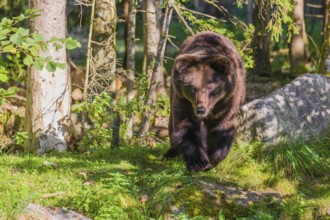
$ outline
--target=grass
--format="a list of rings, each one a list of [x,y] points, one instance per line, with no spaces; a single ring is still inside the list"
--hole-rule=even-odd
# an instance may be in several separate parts
[[[291,146],[292,157],[284,158],[288,151],[284,147],[267,151],[253,145],[242,147],[235,146],[231,152],[229,157],[215,169],[207,172],[193,173],[186,171],[182,160],[178,159],[167,161],[161,160],[161,156],[168,148],[168,143],[158,143],[155,148],[150,148],[138,146],[125,147],[118,149],[94,149],[84,154],[72,153],[54,153],[49,155],[39,156],[19,153],[13,154],[2,154],[0,160],[0,218],[7,219],[14,219],[23,214],[26,206],[31,203],[35,203],[50,206],[64,207],[74,210],[94,219],[207,219],[211,218],[222,219],[277,219],[284,216],[294,219],[325,218],[326,209],[330,207],[330,179],[328,171],[324,169],[318,171],[313,167],[328,166],[330,157],[328,139],[321,139],[310,144]],[[266,201],[242,207],[224,200],[224,192],[220,190],[208,189],[200,185],[201,181],[222,186],[238,187],[244,190],[269,191],[275,191],[279,193],[282,199],[278,202]],[[305,164],[295,168],[297,172],[289,166],[296,162]],[[308,151],[301,151],[303,146],[308,147]],[[313,156],[308,158],[308,152]]]

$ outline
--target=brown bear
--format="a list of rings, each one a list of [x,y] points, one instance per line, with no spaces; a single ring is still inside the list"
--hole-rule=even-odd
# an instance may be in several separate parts
[[[199,171],[211,169],[227,156],[231,147],[236,131],[238,123],[238,113],[245,97],[245,71],[243,66],[243,62],[237,50],[232,42],[224,36],[211,32],[202,32],[187,39],[183,44],[174,64],[172,75],[170,101],[171,109],[169,123],[169,131],[171,148],[164,154],[163,158],[169,158],[177,156],[181,154],[185,160],[187,169],[191,171]]]

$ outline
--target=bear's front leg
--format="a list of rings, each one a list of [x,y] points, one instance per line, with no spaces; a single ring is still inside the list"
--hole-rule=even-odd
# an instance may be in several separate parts
[[[173,147],[171,149],[178,149],[183,157],[186,163],[186,168],[190,171],[201,171],[209,169],[211,166],[206,150],[206,130],[197,124],[190,124],[190,126],[186,126],[175,132],[175,131],[172,132],[172,136],[171,138]]]
[[[216,127],[218,128],[214,128],[210,129],[208,134],[207,141],[208,146],[207,149],[207,153],[211,164],[211,168],[216,166],[220,162],[227,157],[228,154],[232,145],[235,134],[236,128],[234,127]]]

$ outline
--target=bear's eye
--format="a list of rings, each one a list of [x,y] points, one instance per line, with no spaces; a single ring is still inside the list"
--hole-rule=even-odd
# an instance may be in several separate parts
[[[211,95],[209,96],[213,96],[211,97],[216,96],[217,96],[220,91],[221,91],[221,87],[220,86],[216,86],[212,88],[209,89],[211,90],[209,94]]]

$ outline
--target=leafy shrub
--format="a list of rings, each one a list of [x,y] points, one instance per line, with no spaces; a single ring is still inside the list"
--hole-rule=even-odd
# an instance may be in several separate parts
[[[39,11],[31,9],[27,9],[25,13],[10,19],[5,17],[0,21],[0,54],[6,54],[6,60],[1,57],[0,62],[2,67],[0,67],[0,82],[5,83],[12,79],[17,82],[18,81],[24,80],[23,72],[22,70],[24,66],[33,66],[36,70],[41,70],[45,67],[48,71],[53,72],[58,68],[64,69],[66,64],[55,62],[49,57],[40,57],[40,51],[46,51],[51,46],[58,50],[64,47],[71,50],[81,46],[79,42],[71,38],[61,38],[61,39],[54,37],[46,42],[41,34],[34,33],[30,33],[29,29],[17,26],[23,22],[39,16]],[[0,103],[4,103],[8,97],[11,97],[12,89],[8,91],[6,90],[0,90]],[[13,74],[13,69],[17,70],[18,74]]]

